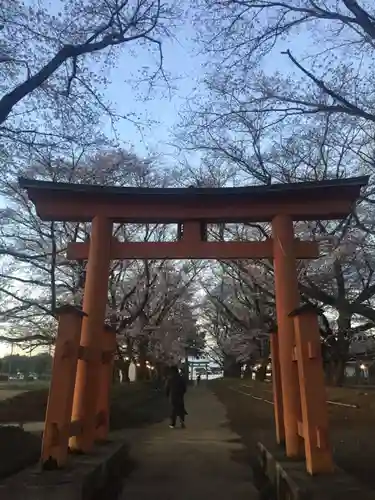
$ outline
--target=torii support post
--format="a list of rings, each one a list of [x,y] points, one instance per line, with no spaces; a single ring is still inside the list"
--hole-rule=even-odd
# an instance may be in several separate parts
[[[285,433],[285,440],[286,456],[293,458],[303,457],[304,451],[303,440],[298,433],[298,423],[301,419],[301,409],[297,367],[293,360],[293,351],[295,344],[294,324],[293,319],[289,316],[289,312],[299,307],[299,297],[294,240],[293,219],[285,215],[278,215],[272,221],[275,282],[276,308],[278,328],[278,341],[283,408]]]
[[[270,336],[271,353],[272,369],[272,378],[273,392],[274,408],[275,426],[277,443],[281,445],[285,444],[285,435],[283,411],[282,393],[282,389],[280,375],[279,349],[278,344],[278,340],[277,333],[271,333]]]
[[[334,468],[332,453],[329,441],[328,424],[328,416],[320,337],[319,328],[316,309],[310,306],[304,306],[289,314],[294,319],[296,343],[296,358],[299,374],[302,415],[302,421],[299,425],[299,433],[303,436],[304,441],[307,471],[312,475],[316,474],[333,472]]]
[[[78,363],[73,405],[72,420],[78,420],[82,422],[83,429],[81,434],[71,438],[69,444],[72,450],[87,453],[92,450],[95,441],[97,394],[101,361],[101,339],[107,302],[111,242],[112,238],[112,222],[104,217],[95,217],[92,221],[92,225],[87,268],[83,304],[83,308],[88,316],[83,319],[81,337],[81,355]]]
[[[43,437],[41,459],[42,467],[46,469],[60,468],[66,465],[68,454],[68,446],[70,431],[72,405],[79,350],[82,318],[86,314],[73,306],[64,306],[55,311],[59,321],[51,379],[48,399]]]
[[[113,370],[114,356],[116,349],[116,332],[113,328],[105,326],[102,335],[102,355],[99,379],[98,394],[96,413],[96,440],[102,442],[108,440],[110,411],[110,393],[113,376]]]

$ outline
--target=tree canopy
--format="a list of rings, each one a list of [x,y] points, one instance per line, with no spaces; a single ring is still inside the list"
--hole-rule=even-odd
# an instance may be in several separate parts
[[[286,1],[199,0],[186,4],[175,1],[68,0],[51,6],[46,2],[4,1],[0,8],[0,284],[2,340],[36,346],[53,344],[56,333],[55,308],[68,301],[80,306],[85,282],[85,262],[67,262],[65,253],[69,241],[85,241],[90,235],[90,223],[42,222],[16,180],[19,175],[45,180],[108,185],[148,187],[191,186],[230,186],[315,181],[367,174],[371,180],[348,218],[341,221],[303,221],[295,224],[296,237],[320,242],[321,258],[297,263],[301,302],[319,305],[322,345],[339,381],[350,352],[350,343],[358,332],[370,332],[375,325],[374,126],[374,71],[375,9],[369,0]],[[106,320],[118,333],[118,359],[123,363],[170,363],[203,350],[228,371],[268,358],[267,335],[276,328],[273,265],[270,261],[184,262],[128,260],[111,263]],[[175,155],[140,155],[135,148],[125,146],[118,123],[122,120],[138,122],[131,112],[121,116],[105,92],[124,57],[140,61],[133,92],[145,100],[148,90],[165,84],[170,91],[184,92],[184,85],[172,80],[165,69],[165,45],[180,42],[177,35],[187,19],[195,23],[189,35],[189,48],[204,61],[181,109],[176,110],[176,125],[171,134]],[[262,240],[272,235],[269,223],[208,225],[207,232],[210,240]],[[143,225],[115,224],[114,235],[121,241],[165,241],[177,238],[178,228],[171,225]],[[114,134],[108,134],[104,124],[110,122]],[[141,54],[152,54],[146,65]],[[121,70],[131,79],[122,63]]]

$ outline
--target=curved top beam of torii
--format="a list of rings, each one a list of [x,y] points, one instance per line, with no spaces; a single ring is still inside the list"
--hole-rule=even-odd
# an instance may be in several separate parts
[[[349,214],[360,195],[361,188],[367,185],[369,176],[309,182],[230,188],[139,188],[76,184],[42,181],[24,178],[19,178],[19,185],[27,191],[29,199],[34,203],[39,217],[44,220],[69,221],[90,221],[96,216],[102,216],[117,222],[147,223],[174,223],[189,220],[212,222],[263,222],[270,221],[277,215],[287,215],[296,220],[319,220],[342,219]]]

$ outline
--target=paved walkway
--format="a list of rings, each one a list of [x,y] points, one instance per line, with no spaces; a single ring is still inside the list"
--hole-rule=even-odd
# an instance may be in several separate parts
[[[186,406],[188,413],[186,429],[169,429],[168,422],[155,425],[132,445],[131,455],[138,465],[126,480],[121,500],[135,499],[140,500],[211,500],[258,500],[258,493],[251,481],[250,465],[233,460],[232,455],[242,451],[244,446],[239,442],[239,437],[231,431],[227,424],[226,412],[223,406],[213,394],[204,388],[190,388],[186,400]]]

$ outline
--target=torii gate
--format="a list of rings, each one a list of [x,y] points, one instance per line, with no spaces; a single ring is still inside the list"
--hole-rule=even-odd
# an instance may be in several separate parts
[[[90,242],[69,244],[68,259],[88,259],[83,305],[84,316],[82,320],[81,343],[87,353],[78,363],[74,395],[72,419],[82,423],[82,431],[71,444],[77,449],[87,453],[92,449],[95,436],[95,415],[100,357],[100,339],[103,329],[107,296],[109,268],[111,259],[274,259],[278,337],[272,336],[276,432],[278,443],[285,442],[286,456],[295,458],[303,456],[305,450],[307,468],[310,473],[332,471],[332,458],[328,441],[327,416],[317,320],[316,316],[298,311],[300,303],[296,266],[296,259],[315,259],[320,254],[316,242],[300,241],[294,238],[293,221],[342,219],[350,213],[362,189],[368,182],[368,176],[347,179],[233,188],[129,188],[48,182],[21,178],[19,184],[28,194],[41,220],[66,221],[93,221]],[[175,242],[131,242],[121,243],[112,236],[112,223],[179,223],[183,228],[181,239]],[[272,223],[272,239],[258,242],[207,242],[204,229],[207,223],[245,223],[251,221]]]
[[[210,363],[210,361],[198,360],[190,360],[189,363],[192,369],[191,373],[191,377],[193,380],[193,374],[194,368],[199,368],[203,367],[203,370],[204,368],[206,375],[207,380],[208,378],[208,367]]]

